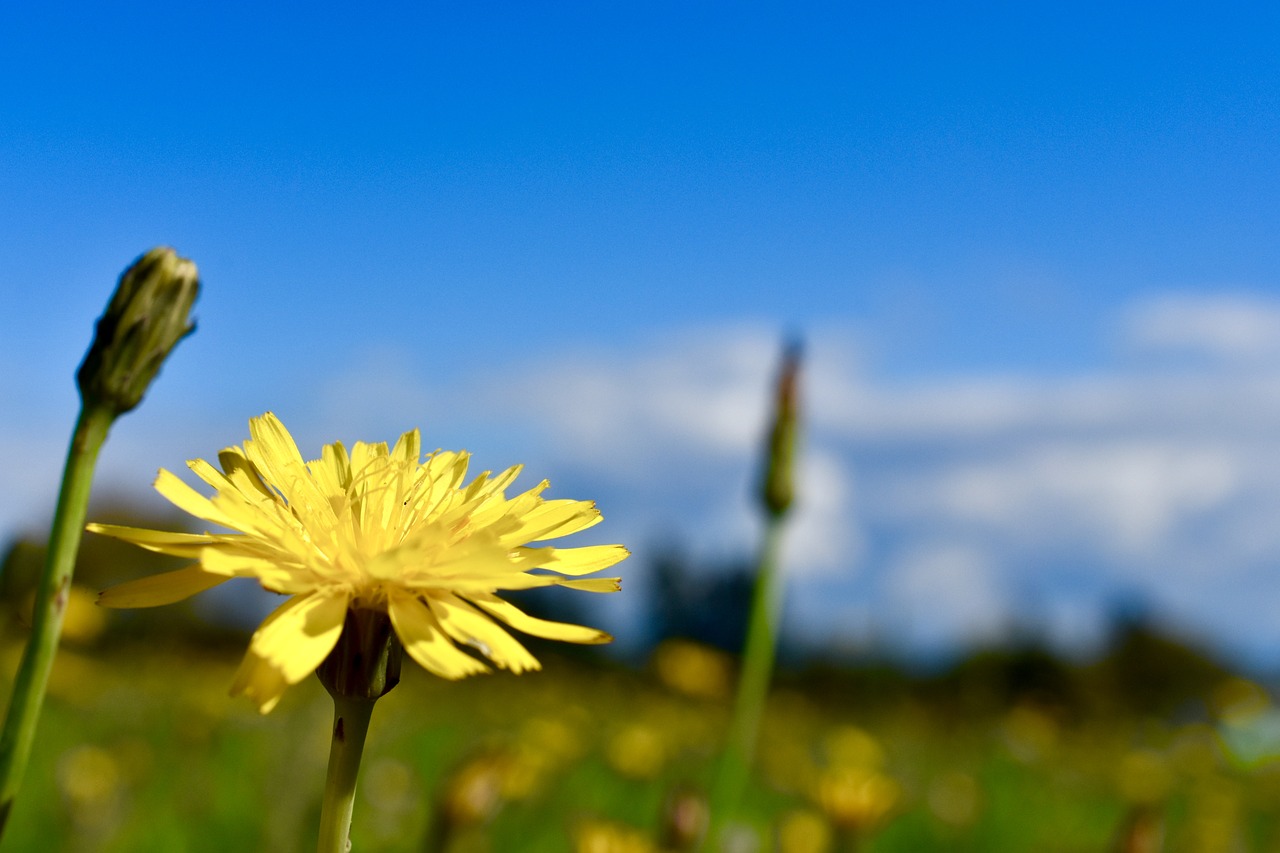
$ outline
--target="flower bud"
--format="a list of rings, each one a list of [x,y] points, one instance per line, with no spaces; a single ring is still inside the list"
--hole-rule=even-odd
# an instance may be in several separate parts
[[[775,518],[784,515],[790,507],[794,496],[794,468],[798,431],[798,383],[800,364],[800,345],[793,342],[785,349],[782,366],[776,386],[774,418],[766,446],[766,458],[764,475],[761,487],[761,500],[766,511]]]
[[[94,340],[77,374],[77,380],[84,403],[102,405],[121,415],[137,406],[165,360],[179,341],[195,329],[188,316],[199,291],[198,269],[192,261],[179,257],[171,248],[155,248],[143,255],[123,273],[109,304],[97,323]]]

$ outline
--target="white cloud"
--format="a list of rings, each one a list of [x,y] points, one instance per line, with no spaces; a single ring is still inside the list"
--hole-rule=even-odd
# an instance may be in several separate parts
[[[934,518],[984,531],[1009,543],[1051,544],[1056,548],[1075,542],[1082,553],[1095,552],[1118,558],[1148,556],[1159,552],[1177,526],[1190,517],[1223,504],[1241,485],[1243,460],[1225,448],[1154,439],[1123,441],[1033,441],[997,455],[985,450],[984,458],[946,461],[921,476],[900,479],[887,501],[900,518]]]
[[[640,352],[552,357],[506,372],[506,378],[491,381],[489,391],[479,394],[491,407],[509,407],[517,400],[520,411],[553,428],[556,442],[604,470],[619,470],[628,477],[646,474],[632,463],[663,452],[733,459],[754,449],[762,433],[767,406],[767,386],[774,372],[779,349],[778,337],[763,330],[742,328],[655,338]]]
[[[958,644],[1000,639],[1009,628],[1013,605],[1008,589],[1001,583],[996,566],[988,549],[960,543],[932,543],[910,546],[888,567],[885,605],[900,640],[934,650],[954,647]]]
[[[504,401],[519,389],[523,410],[535,416],[539,432],[549,438],[553,465],[561,464],[607,476],[634,489],[652,483],[685,511],[671,514],[670,508],[649,508],[665,515],[685,516],[684,532],[698,551],[719,556],[753,554],[759,534],[759,512],[753,496],[770,406],[770,386],[775,378],[782,345],[777,334],[764,330],[743,328],[669,336],[653,342],[652,349],[623,360],[616,352],[600,358],[559,359],[532,367],[496,384],[485,400]],[[861,539],[853,497],[852,478],[842,452],[819,441],[806,441],[798,476],[799,494],[784,546],[788,573],[804,576],[850,571],[859,559]],[[821,409],[828,398],[812,392],[806,377],[801,392],[804,409]],[[826,362],[823,368],[843,368],[844,364]]]
[[[820,336],[807,351],[802,390],[807,429],[795,517],[785,543],[790,582],[803,587],[805,633],[812,638],[863,635],[840,614],[873,613],[884,631],[925,645],[993,636],[1018,614],[1039,614],[1049,635],[1067,641],[1097,639],[1108,595],[1141,596],[1229,644],[1258,651],[1272,637],[1233,613],[1259,614],[1280,573],[1280,357],[1279,304],[1268,300],[1174,298],[1146,302],[1126,314],[1130,340],[1145,352],[1194,349],[1218,360],[1191,365],[1147,359],[1065,377],[969,375],[909,383],[878,380],[860,365],[854,341]],[[771,328],[701,329],[595,352],[561,350],[470,377],[419,379],[409,353],[372,352],[369,364],[316,389],[312,408],[282,413],[305,448],[338,438],[391,438],[402,428],[423,424],[433,436],[481,436],[501,466],[517,460],[600,501],[609,518],[602,535],[635,544],[641,562],[646,538],[663,529],[704,555],[749,557],[756,549],[759,517],[751,497],[781,341]],[[103,477],[144,487],[157,464],[174,465],[244,437],[241,416],[197,417],[160,404],[126,422],[104,456]],[[10,531],[37,506],[46,514],[65,439],[49,430],[11,422],[3,428],[9,445],[28,449],[0,501],[0,525]]]
[[[787,571],[794,576],[812,576],[817,577],[853,573],[860,565],[864,557],[864,544],[858,509],[854,500],[854,477],[838,453],[831,449],[810,447],[806,449],[797,479],[798,496],[784,541],[783,560]]]
[[[798,512],[787,541],[793,583],[806,585],[806,634],[823,638],[865,630],[841,622],[852,593],[867,612],[898,614],[879,623],[885,631],[921,644],[988,638],[1019,615],[1043,619],[1046,636],[1065,642],[1097,642],[1109,596],[1140,596],[1224,637],[1249,630],[1222,616],[1249,594],[1240,585],[1268,561],[1280,567],[1280,423],[1280,371],[1238,370],[1229,362],[1211,371],[1144,362],[1055,379],[974,375],[910,384],[878,382],[861,371],[851,346],[812,347],[802,384],[809,431]],[[493,412],[519,388],[528,428],[546,438],[550,463],[577,466],[609,489],[642,493],[647,503],[631,510],[674,525],[705,554],[753,554],[759,525],[749,498],[779,345],[775,335],[740,329],[663,339],[646,352],[537,362],[492,386]],[[814,594],[823,585],[840,593]]]
[[[1274,359],[1280,355],[1280,300],[1243,294],[1231,295],[1222,294],[1204,295],[1179,294],[1158,296],[1134,305],[1126,316],[1123,330],[1128,343],[1141,350],[1181,352],[1232,360]]]

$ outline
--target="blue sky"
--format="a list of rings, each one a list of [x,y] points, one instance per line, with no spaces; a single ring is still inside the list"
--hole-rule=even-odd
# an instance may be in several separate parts
[[[672,530],[701,554],[745,552],[753,534],[745,492],[779,339],[792,332],[811,340],[809,501],[794,537],[794,629],[935,648],[992,636],[1011,621],[1033,622],[1072,647],[1095,641],[1111,600],[1139,597],[1175,623],[1255,662],[1280,654],[1271,601],[1280,601],[1279,475],[1280,327],[1280,13],[1268,6],[957,4],[918,9],[850,4],[384,4],[375,12],[337,4],[19,4],[0,9],[0,441],[18,453],[0,507],[0,534],[38,526],[47,514],[75,399],[71,376],[115,275],[149,245],[171,244],[201,265],[200,331],[182,346],[143,408],[119,424],[103,460],[103,488],[144,487],[155,470],[242,440],[249,417],[274,408],[307,447],[424,427],[427,442],[473,449],[487,468],[527,459],[575,495],[598,497],[608,516],[603,534],[645,547]]]

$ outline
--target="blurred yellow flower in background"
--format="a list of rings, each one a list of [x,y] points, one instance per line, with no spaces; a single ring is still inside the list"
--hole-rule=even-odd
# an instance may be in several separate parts
[[[837,727],[824,737],[824,750],[830,765],[876,770],[884,766],[886,758],[885,749],[875,737],[860,727],[846,724]]]
[[[616,823],[597,819],[582,820],[575,828],[573,844],[575,853],[658,853],[658,848],[644,833],[636,829]]]
[[[865,730],[853,725],[841,725],[825,737],[825,750],[830,764],[818,774],[814,785],[813,798],[835,827],[845,833],[865,833],[877,827],[899,803],[902,791],[897,782],[882,771],[886,756],[885,749],[877,739]]]
[[[577,643],[605,643],[613,638],[595,629],[533,618],[493,593],[553,585],[607,593],[620,589],[618,578],[580,578],[619,563],[629,552],[618,544],[563,549],[531,544],[582,531],[602,520],[593,502],[542,499],[547,481],[508,500],[503,494],[522,469],[516,465],[493,477],[486,471],[464,486],[469,454],[439,450],[422,458],[419,431],[405,432],[394,446],[357,442],[349,452],[339,441],[324,447],[320,460],[306,462],[279,418],[270,413],[250,420],[250,439],[219,454],[222,471],[198,458],[187,465],[217,493],[209,499],[163,468],[154,485],[164,497],[193,516],[236,532],[187,534],[90,523],[88,530],[122,539],[149,550],[197,560],[192,566],[116,586],[102,593],[99,603],[111,607],[144,607],[173,603],[238,576],[256,578],[265,589],[291,596],[256,630],[231,690],[255,701],[263,714],[273,707],[287,688],[317,669],[337,643],[348,611],[386,612],[403,648],[425,669],[452,680],[488,670],[484,662],[458,648],[467,645],[500,667],[519,672],[540,668],[537,660],[498,623],[535,636]]]
[[[107,614],[95,606],[96,594],[86,587],[74,583],[67,589],[62,631],[62,640],[77,645],[91,645],[99,638],[107,626]],[[30,625],[35,599],[34,591],[23,604],[22,617]]]
[[[85,744],[69,750],[59,758],[56,769],[58,787],[67,804],[69,814],[81,828],[101,830],[118,819],[124,779],[120,765],[111,753],[97,745]]]
[[[815,792],[817,803],[836,826],[848,830],[864,831],[879,824],[898,803],[902,791],[894,780],[876,771],[856,768],[831,768],[820,773]]]
[[[983,790],[977,779],[971,774],[956,770],[950,770],[935,776],[929,784],[926,796],[927,805],[934,816],[952,827],[961,828],[970,826],[978,817],[983,804]]]
[[[625,726],[612,737],[606,746],[605,756],[610,766],[624,777],[639,780],[653,779],[661,773],[668,756],[669,746],[661,732],[643,723],[632,723]]]
[[[1118,792],[1127,802],[1142,805],[1151,805],[1161,802],[1169,792],[1175,781],[1167,759],[1160,753],[1151,749],[1134,749],[1125,754],[1116,766],[1115,775]]]
[[[669,639],[663,641],[654,652],[651,663],[661,682],[676,691],[695,698],[720,699],[730,694],[733,686],[733,665],[731,657],[723,652],[692,641],[680,639]]]
[[[803,809],[789,812],[783,816],[776,828],[776,848],[779,853],[826,853],[832,849],[835,843],[834,835],[830,826],[821,815],[809,810]]]

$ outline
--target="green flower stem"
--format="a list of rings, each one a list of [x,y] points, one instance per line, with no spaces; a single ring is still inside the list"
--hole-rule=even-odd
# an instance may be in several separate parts
[[[36,728],[58,644],[76,557],[84,527],[94,470],[99,453],[117,413],[109,406],[85,404],[81,410],[70,445],[44,567],[36,592],[31,634],[19,667],[8,711],[0,737],[0,834],[6,825],[32,749]]]
[[[333,734],[321,815],[318,853],[347,853],[358,772],[375,699],[334,695],[335,708]]]
[[[778,570],[778,559],[784,515],[772,514],[767,517],[750,615],[742,664],[726,745],[711,796],[711,824],[707,840],[714,845],[725,824],[734,816],[745,789],[756,746],[759,727],[771,679],[775,653],[777,629],[781,607],[781,581]]]

